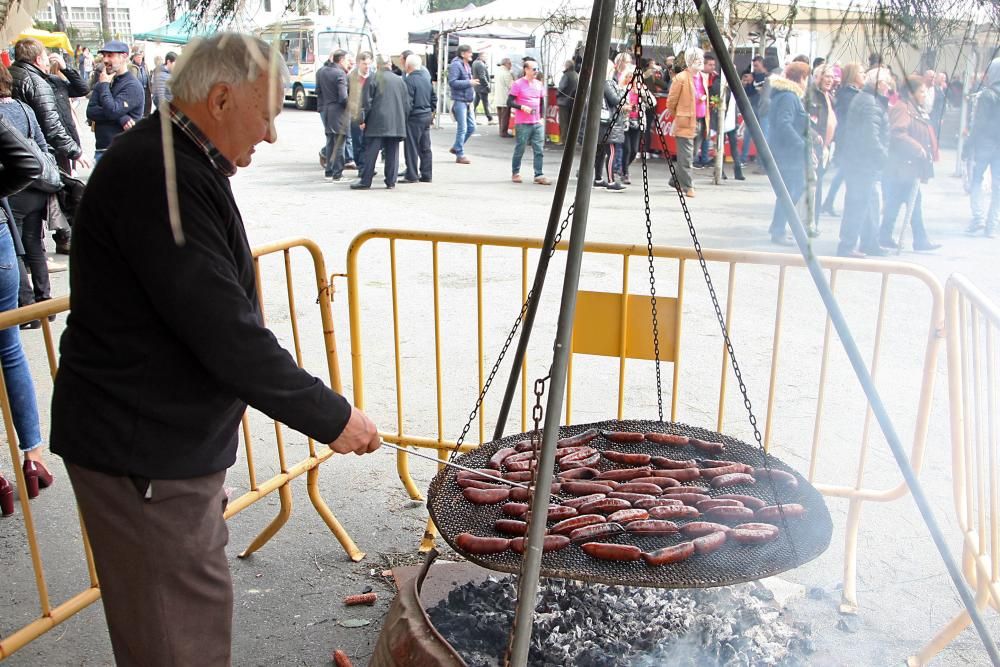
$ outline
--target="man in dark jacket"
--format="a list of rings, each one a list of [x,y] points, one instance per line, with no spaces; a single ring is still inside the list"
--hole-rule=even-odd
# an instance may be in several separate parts
[[[986,236],[992,238],[1000,221],[1000,58],[995,58],[988,67],[983,90],[978,94],[973,122],[969,141],[975,157],[971,180],[970,194],[972,213],[972,222],[967,230],[968,234],[975,234],[982,230]],[[988,210],[984,210],[982,184],[987,168],[991,173],[992,193]]]
[[[422,60],[418,54],[410,54],[404,63],[406,74],[404,81],[408,90],[410,107],[407,123],[407,131],[404,146],[404,154],[406,166],[405,182],[432,182],[432,151],[429,131],[437,103],[437,99],[429,73],[422,65]]]
[[[841,147],[844,143],[844,138],[848,125],[847,117],[851,102],[864,85],[864,74],[861,69],[861,65],[852,63],[844,68],[842,82],[835,95],[834,110],[837,121],[834,139],[834,163],[837,167],[821,210],[832,217],[838,217],[835,208],[835,201],[839,190],[845,179],[845,170],[841,163]]]
[[[94,123],[95,139],[95,162],[99,161],[116,136],[133,127],[144,116],[144,92],[141,84],[128,70],[128,47],[122,42],[112,39],[103,46],[100,52],[104,58],[105,69],[100,72],[98,82],[92,91],[87,110],[87,118]]]
[[[364,148],[364,134],[361,124],[362,107],[366,92],[366,86],[372,75],[371,68],[372,54],[368,52],[361,52],[358,56],[356,66],[349,71],[348,80],[349,97],[348,102],[348,109],[352,142],[353,158],[358,170],[363,170]]]
[[[325,167],[325,176],[335,181],[341,180],[344,168],[344,145],[348,128],[347,104],[348,100],[348,85],[347,74],[343,66],[346,51],[339,49],[331,54],[330,58],[316,73],[317,104],[324,129],[326,140],[324,154],[326,158]]]
[[[878,245],[878,231],[880,223],[880,184],[882,171],[888,160],[890,131],[887,94],[890,83],[890,72],[887,68],[876,67],[865,74],[865,87],[851,102],[842,141],[842,166],[845,171],[846,194],[837,255],[848,257],[883,256],[887,253]]]
[[[340,453],[372,452],[380,445],[376,427],[363,413],[300,367],[263,324],[250,245],[229,181],[239,167],[249,166],[256,143],[275,143],[274,117],[280,112],[282,77],[276,68],[262,72],[257,62],[275,63],[265,42],[227,32],[187,45],[175,75],[169,123],[175,160],[176,218],[167,199],[162,120],[158,112],[115,141],[92,173],[77,219],[70,278],[74,305],[61,341],[60,370],[53,389],[51,451],[63,457],[93,550],[112,645],[118,665],[228,665],[231,661],[233,593],[226,552],[224,475],[237,459],[239,421],[249,405]],[[180,222],[184,243],[175,241],[171,220]]]
[[[177,56],[175,52],[169,52],[165,55],[163,64],[159,66],[152,76],[152,90],[151,97],[152,107],[151,111],[158,109],[162,101],[168,102],[172,100],[172,94],[169,87],[169,82]]]
[[[149,71],[144,60],[144,53],[140,48],[135,48],[129,62],[128,71],[135,77],[142,87],[143,91],[144,108],[144,116],[148,116],[151,112],[152,104],[151,98],[152,92],[151,79]]]
[[[460,45],[457,50],[457,54],[450,64],[448,70],[448,82],[453,103],[453,113],[456,120],[456,137],[450,152],[456,156],[456,162],[460,164],[469,164],[470,160],[465,156],[464,145],[475,132],[474,88],[479,85],[479,80],[473,77],[470,63],[472,56],[472,48],[468,45]]]
[[[472,64],[472,76],[479,82],[475,87],[475,95],[473,109],[477,108],[481,103],[489,124],[493,124],[493,119],[490,108],[489,95],[491,89],[489,72],[482,53],[480,53]]]
[[[576,96],[579,80],[579,75],[575,70],[575,63],[571,60],[567,60],[564,66],[564,70],[557,89],[557,102],[559,118],[560,142],[564,144],[569,140],[569,127],[572,110]]]
[[[16,60],[9,69],[13,80],[12,97],[25,103],[33,109],[46,141],[54,151],[58,159],[73,161],[82,158],[82,151],[77,141],[74,140],[60,117],[55,94],[48,78],[49,62],[45,47],[37,40],[28,38],[20,40],[15,44],[14,52]]]
[[[358,181],[350,185],[351,189],[370,189],[376,168],[379,151],[383,153],[385,184],[387,189],[394,189],[398,175],[398,165],[399,143],[407,136],[407,120],[410,109],[409,91],[402,78],[392,73],[387,62],[380,59],[378,70],[365,87],[365,96],[362,110],[361,127],[365,134],[365,145],[364,166]]]
[[[61,123],[76,143],[81,144],[74,117],[71,99],[85,97],[89,91],[86,83],[78,71],[66,65],[65,61],[60,54],[54,53],[49,55],[50,66],[48,78],[54,92]],[[57,156],[57,161],[61,169],[69,174],[73,172],[73,162],[63,156]]]

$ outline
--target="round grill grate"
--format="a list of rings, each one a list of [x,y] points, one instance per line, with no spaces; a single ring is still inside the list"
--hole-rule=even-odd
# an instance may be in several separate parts
[[[711,496],[734,493],[756,496],[769,503],[799,503],[807,510],[804,518],[787,518],[787,527],[779,523],[781,534],[777,540],[764,545],[741,545],[729,541],[721,549],[707,556],[697,555],[679,563],[651,567],[642,562],[601,561],[590,557],[576,545],[543,554],[541,575],[599,583],[671,588],[695,588],[727,585],[756,580],[789,570],[817,557],[828,547],[832,534],[832,521],[822,497],[803,477],[773,456],[768,455],[768,466],[795,474],[799,482],[798,487],[790,490],[779,484],[773,488],[765,479],[754,484],[728,487],[723,489],[705,488],[706,479],[685,484]],[[481,506],[466,501],[456,481],[456,469],[446,467],[433,479],[428,492],[428,509],[437,527],[450,546],[469,560],[488,569],[515,574],[519,572],[521,556],[511,551],[490,555],[467,554],[455,545],[454,537],[463,532],[484,536],[496,536],[494,521],[503,517],[500,504]],[[591,428],[610,431],[657,432],[678,434],[725,444],[725,452],[717,457],[710,456],[692,446],[676,447],[645,441],[638,443],[613,443],[600,436],[588,444],[598,450],[610,449],[676,458],[725,459],[761,467],[761,453],[758,448],[724,435],[679,423],[611,420],[597,423],[560,427],[560,438],[574,435]],[[499,449],[528,438],[531,434],[516,434],[488,443],[455,459],[456,463],[472,468],[485,468],[491,456]],[[637,545],[646,552],[688,540],[681,535],[639,537],[634,534],[624,534],[603,541]],[[602,457],[596,468],[602,470],[629,467],[612,463]]]

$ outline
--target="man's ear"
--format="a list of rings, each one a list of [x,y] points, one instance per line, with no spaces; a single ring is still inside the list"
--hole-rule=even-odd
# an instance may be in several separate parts
[[[233,89],[229,84],[221,82],[214,85],[210,90],[206,101],[209,112],[215,120],[220,120],[227,113],[233,104]]]

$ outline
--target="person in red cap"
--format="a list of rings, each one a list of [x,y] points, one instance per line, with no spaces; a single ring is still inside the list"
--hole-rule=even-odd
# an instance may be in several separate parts
[[[114,137],[134,126],[144,116],[145,96],[143,86],[128,69],[128,47],[123,41],[109,40],[98,52],[103,55],[104,70],[99,73],[98,81],[93,90],[87,110],[87,119],[93,123],[96,143],[95,162],[101,159]]]

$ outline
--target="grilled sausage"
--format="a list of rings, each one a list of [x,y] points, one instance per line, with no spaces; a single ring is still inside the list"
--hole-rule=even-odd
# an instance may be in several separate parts
[[[767,506],[757,510],[754,516],[759,520],[764,521],[780,521],[783,513],[785,518],[800,518],[805,514],[805,510],[802,505],[795,503]]]
[[[611,490],[607,485],[593,482],[593,481],[584,482],[576,481],[563,482],[561,489],[565,492],[576,496],[580,496],[600,493],[605,494]]]
[[[754,517],[754,511],[745,507],[716,507],[706,512],[706,517],[713,520],[732,523],[733,522],[744,522]]]
[[[569,537],[564,535],[545,535],[543,542],[543,552],[557,551],[569,545],[570,541]],[[523,554],[526,548],[526,538],[522,537],[517,537],[510,540],[510,549],[516,553]]]
[[[692,459],[682,460],[677,460],[666,457],[658,456],[653,456],[651,459],[651,463],[658,468],[665,469],[672,469],[697,468],[698,464],[696,460]]]
[[[605,514],[610,514],[619,510],[631,508],[631,504],[627,501],[621,499],[611,498],[602,498],[586,503],[580,506],[577,510],[582,514],[598,513]]]
[[[616,490],[608,493],[607,496],[610,498],[618,498],[626,501],[634,505],[636,502],[647,499],[654,499],[653,495],[629,492],[620,492]]]
[[[715,477],[712,481],[713,488],[723,488],[729,486],[734,486],[744,484],[754,484],[757,480],[752,476],[745,473],[732,473]]]
[[[564,505],[550,505],[547,512],[547,521],[558,521],[575,516],[580,512],[575,508]],[[531,512],[528,512],[525,516],[530,520]]]
[[[524,516],[529,510],[530,506],[526,503],[514,502],[506,502],[501,508],[501,512],[509,516],[518,517]]]
[[[370,593],[365,593],[346,596],[343,601],[345,606],[354,606],[364,604],[373,604],[377,599],[377,592],[368,592]]]
[[[711,499],[709,498],[711,497],[704,494],[688,492],[689,493],[676,493],[670,494],[666,497],[679,500],[686,505],[696,506],[698,502]]]
[[[582,514],[561,521],[552,526],[549,532],[555,534],[566,534],[583,527],[598,524],[603,524],[607,522],[606,516],[595,514],[586,515]]]
[[[510,499],[516,501],[523,502],[529,500],[531,493],[528,489],[519,487],[510,487]],[[557,494],[561,491],[561,483],[551,483],[551,494]]]
[[[612,442],[621,443],[631,443],[642,442],[645,436],[641,433],[618,431],[602,431],[601,435]]]
[[[687,541],[679,544],[662,548],[652,552],[647,552],[642,554],[643,558],[648,565],[655,566],[678,562],[685,560],[695,553],[695,548],[693,542]]]
[[[559,439],[556,446],[560,448],[565,447],[584,445],[591,441],[599,435],[599,431],[592,428],[573,436],[569,436]]]
[[[501,485],[479,480],[480,479],[457,479],[457,485],[461,488],[490,489],[505,488],[507,487]]]
[[[496,519],[494,526],[498,532],[513,535],[517,535],[522,536],[526,534],[528,525],[526,522],[512,519]]]
[[[491,456],[488,465],[491,469],[499,470],[506,458],[514,454],[516,451],[514,447],[506,447],[499,450]]]
[[[789,488],[798,488],[798,479],[792,474],[782,470],[762,468],[755,468],[753,474],[757,477],[765,480],[769,479],[778,484],[784,484]]]
[[[634,521],[642,521],[648,519],[649,515],[647,511],[642,509],[634,509],[630,508],[620,510],[609,515],[608,521],[614,523],[619,523],[624,525]]]
[[[490,554],[499,553],[506,550],[510,544],[510,540],[506,538],[476,536],[466,532],[458,534],[455,538],[455,543],[461,551],[473,554]]]
[[[596,539],[600,539],[614,536],[623,533],[624,529],[620,524],[610,523],[604,523],[600,524],[595,524],[574,530],[569,535],[571,542],[575,543],[586,542]]]
[[[523,452],[533,450],[535,445],[530,439],[526,439],[516,442],[514,446],[515,451],[519,452]],[[541,436],[539,436],[539,447],[541,442]]]
[[[558,478],[568,480],[577,479],[584,480],[594,478],[599,474],[599,470],[589,467],[579,467],[569,470],[561,470],[558,474]]]
[[[661,488],[676,487],[682,485],[679,481],[675,479],[667,477],[657,477],[654,476],[648,477],[637,478],[629,481],[636,483],[645,483],[654,484]]]
[[[627,481],[636,478],[646,476],[652,474],[648,465],[643,467],[628,469],[615,469],[602,472],[597,475],[595,479],[602,480]]]
[[[591,501],[606,497],[605,493],[596,493],[565,500],[562,503],[562,505],[574,508],[579,508],[579,506]]]
[[[704,468],[700,470],[700,477],[707,479],[713,479],[720,476],[730,474],[743,474],[744,470],[743,464],[735,464],[730,466],[710,468]]]
[[[634,545],[615,544],[595,542],[589,542],[581,545],[581,549],[586,553],[592,557],[603,560],[624,561],[634,561],[639,560],[642,556],[642,552],[640,548]]]
[[[569,460],[567,460],[569,457],[563,459],[559,461],[559,466],[561,470],[569,470],[593,466],[599,463],[601,457],[600,453],[596,453],[585,458]]]
[[[717,499],[729,499],[738,501],[751,509],[756,510],[765,506],[766,502],[756,497],[740,494],[724,494],[714,497]]]
[[[683,505],[672,505],[668,506],[663,506],[653,507],[648,510],[650,517],[654,519],[691,519],[696,518],[701,515],[698,510],[694,507]]]
[[[712,498],[712,499],[701,501],[695,505],[700,511],[704,512],[717,507],[731,506],[732,507],[743,507],[743,503],[737,500],[729,499],[720,499]]]
[[[681,533],[688,537],[699,537],[722,531],[729,531],[730,527],[717,523],[702,521],[698,521],[688,523],[679,527]]]
[[[464,497],[472,503],[482,505],[486,505],[498,503],[507,500],[510,494],[510,490],[505,488],[489,489],[481,489],[467,488],[462,491]]]
[[[557,449],[555,456],[557,460],[573,455],[584,453],[588,456],[598,452],[598,450],[588,446],[575,446],[571,447],[567,447],[562,449]]]
[[[671,521],[663,520],[646,519],[633,521],[624,525],[627,532],[648,535],[666,535],[676,533],[678,529],[677,525]]]
[[[652,476],[675,479],[679,482],[688,482],[697,479],[701,476],[701,471],[697,468],[682,468],[680,469],[669,469],[653,470]]]
[[[532,475],[531,471],[516,471],[514,472],[508,472],[503,475],[503,478],[510,481],[523,482],[531,480]]]
[[[592,447],[574,447],[572,452],[564,456],[560,457],[560,463],[567,463],[571,461],[576,461],[588,458],[596,454],[600,455],[600,452]]]
[[[733,461],[713,459],[699,459],[698,463],[704,467],[715,468],[739,465],[741,466],[746,465],[739,462]]]
[[[772,541],[778,537],[780,531],[777,527],[769,524],[761,523],[747,523],[736,526],[730,533],[730,537],[735,541],[742,544],[760,544]]]
[[[633,502],[633,507],[648,510],[654,507],[683,506],[683,504],[681,500],[659,497],[661,498],[655,498],[643,499]]]
[[[657,496],[662,493],[662,488],[658,485],[649,483],[629,482],[618,487],[615,491],[630,493],[637,493]]]
[[[535,458],[535,451],[525,451],[527,452],[516,453],[509,456],[502,462],[508,466],[512,463],[518,462],[529,461]]]
[[[722,453],[725,451],[725,447],[723,443],[705,441],[697,438],[689,438],[689,444],[703,451],[717,455]]]
[[[526,460],[514,461],[513,462],[509,461],[504,464],[507,470],[511,472],[517,472],[528,471],[535,465],[535,461],[531,459]]]
[[[723,546],[727,538],[727,531],[717,531],[693,540],[695,551],[700,555],[708,555]]]
[[[492,476],[492,478],[501,477],[502,473],[498,470],[488,469],[478,469],[474,470],[459,470],[456,474],[456,479],[471,479],[484,480],[489,481]]]
[[[626,453],[613,450],[606,450],[601,454],[610,461],[623,464],[632,465],[645,465],[650,463],[650,455],[643,453]]]
[[[353,665],[347,654],[342,650],[338,649],[333,652],[332,656],[332,660],[335,667],[353,667]]]
[[[684,446],[688,444],[689,439],[687,436],[650,432],[645,434],[645,439],[658,444],[677,446]]]

